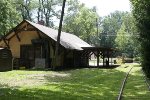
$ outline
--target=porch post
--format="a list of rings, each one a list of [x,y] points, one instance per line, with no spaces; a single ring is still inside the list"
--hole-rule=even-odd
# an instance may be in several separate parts
[[[109,51],[107,51],[108,63],[107,61],[108,65],[109,68],[109,63],[110,59],[109,61],[110,56],[109,58],[110,54],[109,56]]]
[[[75,50],[73,50],[73,67],[75,68],[76,67],[75,62],[76,64],[75,59]]]
[[[97,49],[97,65],[99,68],[99,51]]]
[[[111,53],[111,65],[113,65],[112,53],[113,52],[109,52]]]
[[[103,68],[104,66],[104,62],[105,64],[104,58],[105,60],[105,55],[103,51],[103,57],[102,55],[103,59]]]

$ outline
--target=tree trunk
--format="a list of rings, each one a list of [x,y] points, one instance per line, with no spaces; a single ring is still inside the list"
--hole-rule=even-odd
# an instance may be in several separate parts
[[[63,4],[62,8],[61,17],[59,25],[58,33],[56,45],[55,54],[54,61],[53,70],[55,70],[57,65],[56,65],[58,58],[58,56],[59,52],[58,54],[59,49],[60,39],[62,27],[62,25],[64,13],[66,0],[63,0]]]

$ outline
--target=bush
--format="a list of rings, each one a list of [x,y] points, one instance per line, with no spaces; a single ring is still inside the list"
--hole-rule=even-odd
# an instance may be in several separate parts
[[[137,61],[141,61],[141,57],[136,57],[132,60]]]

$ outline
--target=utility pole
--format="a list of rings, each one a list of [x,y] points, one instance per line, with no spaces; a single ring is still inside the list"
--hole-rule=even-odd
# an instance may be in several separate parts
[[[99,36],[98,32],[99,34],[98,26],[99,28],[98,22],[98,18],[96,18],[96,23],[97,35],[97,39],[95,40],[97,40],[96,44],[98,47]]]
[[[97,38],[98,36],[98,31],[99,33],[98,26],[99,26],[98,23],[98,18],[96,18],[96,22],[97,34]]]
[[[60,41],[61,32],[62,28],[62,25],[64,13],[66,0],[63,0],[63,4],[61,13],[61,17],[59,25],[58,34],[57,39],[55,52],[54,61],[53,70],[55,70],[55,69],[57,65],[56,65],[58,58],[58,53]]]

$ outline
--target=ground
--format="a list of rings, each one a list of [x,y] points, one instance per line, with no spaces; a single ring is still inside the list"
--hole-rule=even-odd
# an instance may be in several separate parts
[[[0,100],[37,100],[90,100],[116,100],[119,94],[119,93],[124,76],[125,77],[126,73],[133,65],[126,64],[116,68],[112,69],[87,68],[65,71],[54,72],[52,71],[43,71],[25,70],[17,70],[6,72],[0,72]],[[125,90],[123,96],[124,100],[129,100],[133,99],[140,100],[149,100],[150,96],[142,75],[141,70],[140,72],[141,67],[135,65],[130,76],[126,85]]]

